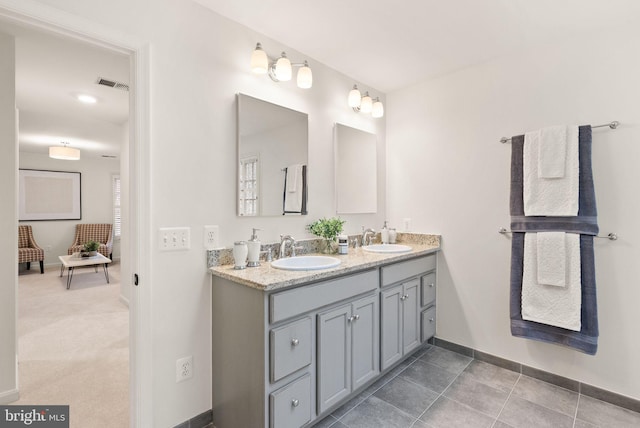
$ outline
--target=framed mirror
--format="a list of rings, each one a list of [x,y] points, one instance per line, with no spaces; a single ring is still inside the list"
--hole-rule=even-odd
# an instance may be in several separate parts
[[[308,187],[307,182],[308,147],[308,115],[243,94],[237,94],[237,161],[238,165],[237,184],[237,216],[256,216],[301,215],[307,214]]]
[[[336,208],[337,214],[350,214],[377,213],[377,135],[344,125],[336,123],[335,128],[335,154]]]

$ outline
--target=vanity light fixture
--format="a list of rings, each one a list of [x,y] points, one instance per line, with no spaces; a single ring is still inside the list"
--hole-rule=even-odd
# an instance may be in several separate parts
[[[348,105],[353,108],[354,112],[371,113],[373,118],[379,118],[384,116],[384,106],[377,96],[374,101],[367,91],[363,96],[356,85],[354,85],[352,90],[348,93]]]
[[[80,150],[74,148],[68,147],[69,143],[67,142],[61,142],[62,146],[53,146],[49,147],[49,157],[54,159],[67,160],[80,160]]]
[[[269,59],[268,55],[262,48],[261,43],[257,43],[256,47],[253,52],[251,58],[251,71],[257,74],[268,74],[271,79],[276,82],[284,81],[288,81],[292,79],[292,67],[301,67],[298,71],[296,81],[298,87],[306,89],[312,87],[312,72],[306,59],[303,63],[292,63],[287,57],[284,51],[278,59]]]

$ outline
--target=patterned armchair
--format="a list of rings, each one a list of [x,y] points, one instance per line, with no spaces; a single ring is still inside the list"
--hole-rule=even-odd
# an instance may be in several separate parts
[[[77,224],[75,234],[74,240],[68,250],[68,254],[70,255],[76,252],[82,251],[85,243],[91,240],[98,242],[100,245],[97,251],[106,257],[112,258],[113,237],[112,228],[112,224]]]
[[[39,261],[41,273],[42,275],[44,272],[44,250],[37,245],[33,236],[32,227],[29,225],[20,225],[18,228],[18,263],[26,263],[27,267],[29,271],[31,262]]]

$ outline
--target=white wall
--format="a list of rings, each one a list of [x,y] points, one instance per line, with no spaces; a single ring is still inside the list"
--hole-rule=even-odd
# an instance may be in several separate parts
[[[17,369],[16,299],[17,277],[17,193],[17,152],[15,85],[15,42],[13,37],[0,33],[0,102],[0,147],[2,151],[0,158],[0,188],[3,202],[0,211],[0,244],[0,344],[0,403],[7,403],[18,398],[16,373]]]
[[[113,223],[112,176],[119,174],[120,164],[118,159],[89,157],[84,156],[78,161],[59,160],[49,158],[47,154],[19,152],[19,167],[23,169],[36,169],[58,171],[81,172],[81,198],[82,216],[81,220],[39,221],[30,221],[20,222],[20,224],[31,224],[37,244],[45,250],[45,265],[60,265],[58,255],[67,255],[67,251],[75,236],[75,225],[79,223]],[[120,259],[120,240],[114,241],[113,254],[114,259]]]
[[[640,237],[640,200],[638,196],[640,145],[640,58],[637,54],[640,43],[640,29],[623,28],[614,32],[595,34],[513,55],[388,94],[388,186],[388,213],[391,221],[399,224],[402,218],[411,217],[414,230],[443,234],[443,251],[439,257],[438,312],[437,337],[639,399],[640,383],[638,324]],[[563,347],[511,337],[509,326],[509,283],[510,239],[497,233],[499,226],[509,227],[509,187],[510,145],[499,144],[500,137],[521,134],[529,130],[557,124],[602,124],[614,120],[622,122],[618,130],[598,129],[593,132],[593,165],[601,233],[618,232],[619,241],[597,240],[595,248],[600,330],[599,350],[596,356],[588,356]]]
[[[249,238],[252,227],[260,228],[262,242],[275,241],[280,233],[289,233],[298,238],[306,238],[305,225],[321,217],[335,214],[333,178],[333,124],[337,122],[379,134],[378,145],[381,155],[378,159],[380,189],[378,214],[344,216],[346,232],[357,232],[361,225],[380,227],[383,221],[385,166],[384,155],[385,121],[354,113],[346,104],[347,94],[355,82],[363,89],[373,90],[308,58],[314,74],[314,87],[309,90],[298,89],[293,82],[276,84],[267,77],[252,75],[249,70],[249,59],[256,42],[260,41],[272,56],[285,49],[290,59],[303,58],[298,52],[223,18],[192,2],[181,0],[114,0],[107,3],[97,0],[40,0],[29,4],[41,4],[59,8],[95,23],[95,28],[108,28],[150,43],[151,98],[150,102],[151,132],[150,174],[151,192],[151,218],[141,219],[142,226],[152,230],[152,242],[138,243],[150,252],[152,276],[144,279],[140,286],[151,287],[153,360],[148,363],[154,379],[152,403],[155,427],[173,426],[211,408],[211,331],[210,282],[203,245],[203,225],[220,224],[221,245],[230,246],[234,240]],[[309,114],[309,215],[300,217],[238,218],[235,210],[236,138],[235,96],[238,91]],[[155,230],[167,226],[191,226],[191,251],[159,253]],[[186,355],[193,355],[194,377],[188,381],[175,384],[175,360]]]

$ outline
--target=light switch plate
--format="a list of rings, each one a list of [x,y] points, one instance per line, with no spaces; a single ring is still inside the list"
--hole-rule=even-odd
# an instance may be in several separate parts
[[[190,227],[171,227],[169,228],[160,228],[158,237],[159,241],[159,249],[162,251],[173,251],[190,250]]]

